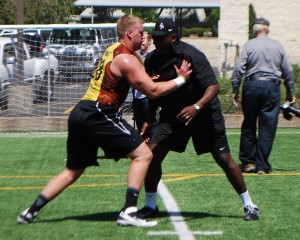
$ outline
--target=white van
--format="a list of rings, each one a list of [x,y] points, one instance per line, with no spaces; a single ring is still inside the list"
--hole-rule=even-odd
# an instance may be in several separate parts
[[[53,28],[46,50],[55,55],[59,61],[59,67],[60,77],[64,79],[75,80],[79,79],[82,80],[90,80],[91,77],[95,68],[99,62],[104,52],[108,46],[118,41],[117,33],[115,27],[85,27],[84,25],[72,27],[68,25],[62,28]]]

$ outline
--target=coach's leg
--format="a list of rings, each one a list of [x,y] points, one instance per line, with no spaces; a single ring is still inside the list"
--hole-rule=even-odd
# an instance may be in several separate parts
[[[243,178],[242,173],[240,169],[233,159],[230,153],[221,153],[219,154],[212,154],[217,164],[222,168],[226,175],[229,181],[232,185],[237,193],[239,194],[243,193],[247,191],[246,185]]]
[[[145,191],[148,192],[153,192],[151,193],[157,192],[157,187],[162,175],[162,162],[168,153],[169,149],[159,144],[152,144],[149,146],[153,153],[153,158],[149,167],[145,180]]]
[[[243,203],[243,205],[245,212],[245,220],[257,220],[259,216],[259,211],[256,205],[254,205],[251,198],[246,186],[242,173],[240,169],[233,159],[230,153],[222,153],[220,154],[212,154],[214,158],[218,165],[222,168],[226,175],[230,183],[231,183],[235,190],[239,195]]]
[[[259,211],[258,207],[254,204],[253,203],[243,178],[242,173],[240,169],[234,161],[230,153],[223,153],[219,154],[213,154],[214,159],[223,170],[225,173],[228,179],[236,191],[239,195],[243,203],[244,211],[245,215],[244,216],[244,220],[258,220],[259,218]]]

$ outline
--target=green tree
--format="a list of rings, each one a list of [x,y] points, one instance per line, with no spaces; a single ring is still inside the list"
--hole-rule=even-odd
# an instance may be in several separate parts
[[[253,23],[256,18],[256,14],[254,8],[252,4],[250,4],[249,7],[249,39],[250,39],[254,38],[254,33],[253,35],[252,27]]]
[[[16,9],[16,0],[0,0],[1,1],[0,14],[0,24],[4,25],[5,24],[16,24],[17,20]]]
[[[144,19],[145,22],[156,22],[158,18],[157,8],[122,8],[122,10],[125,14],[129,14],[131,13],[143,19]]]
[[[218,22],[220,18],[220,8],[215,8],[211,10],[208,16],[208,20],[210,27],[211,25],[212,31],[213,36],[218,36]]]
[[[62,23],[68,21],[68,16],[74,14],[75,12],[74,0],[63,0],[65,1],[57,0],[25,0],[24,3],[24,24],[45,24]],[[16,14],[16,8],[17,0],[1,0],[0,17],[0,24],[16,24],[17,15]]]

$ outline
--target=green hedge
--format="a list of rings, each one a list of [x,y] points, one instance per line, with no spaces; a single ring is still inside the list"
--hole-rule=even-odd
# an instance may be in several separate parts
[[[221,90],[218,96],[223,110],[223,113],[235,113],[238,111],[237,110],[233,104],[232,97],[232,88],[230,79],[228,78],[219,77],[218,80],[220,87]],[[295,107],[300,110],[300,83],[296,81],[295,86],[295,92],[296,102]],[[282,105],[285,101],[286,95],[286,90],[284,84],[281,84],[281,103]],[[238,113],[239,111],[240,113],[241,109],[240,103],[239,106]]]
[[[188,37],[192,35],[198,36],[199,37],[203,37],[205,32],[212,32],[212,29],[210,28],[182,28],[182,37]]]
[[[300,66],[297,64],[292,64],[293,71],[295,82],[300,83]]]

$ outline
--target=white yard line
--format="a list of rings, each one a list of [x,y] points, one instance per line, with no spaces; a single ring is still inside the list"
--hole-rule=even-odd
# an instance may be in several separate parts
[[[175,232],[168,231],[154,232],[153,231],[149,232],[148,231],[148,235],[178,235],[180,240],[195,240],[194,235],[221,235],[224,233],[221,231],[200,231],[192,232],[188,227],[180,213],[181,213],[181,211],[177,204],[177,203],[172,195],[169,191],[165,184],[161,181],[160,182],[158,186],[158,193],[162,199],[166,209],[169,213],[177,213],[173,215],[170,215],[170,219],[173,226],[174,226]]]

